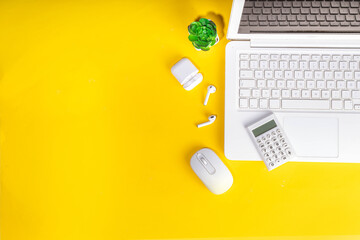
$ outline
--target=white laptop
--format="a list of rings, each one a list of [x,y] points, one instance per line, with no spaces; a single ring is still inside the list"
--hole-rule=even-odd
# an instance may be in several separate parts
[[[360,156],[357,151],[360,146],[360,32],[358,28],[360,24],[358,1],[270,1],[234,0],[228,29],[227,38],[232,41],[226,46],[225,97],[225,156],[231,160],[261,160],[246,127],[250,125],[273,112],[277,117],[294,148],[297,157],[294,161],[313,162],[360,162]]]

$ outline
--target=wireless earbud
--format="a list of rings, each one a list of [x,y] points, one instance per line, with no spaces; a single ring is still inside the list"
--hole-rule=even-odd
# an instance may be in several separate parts
[[[204,104],[206,106],[208,102],[210,94],[213,93],[217,92],[216,91],[216,87],[212,85],[209,85],[207,90],[207,94],[205,99]]]
[[[212,124],[216,119],[216,115],[211,115],[211,117],[210,115],[208,119],[210,120],[208,122],[202,123],[197,125],[198,128]]]

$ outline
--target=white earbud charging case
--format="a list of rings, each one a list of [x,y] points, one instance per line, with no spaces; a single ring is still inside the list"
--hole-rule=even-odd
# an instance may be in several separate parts
[[[191,90],[201,82],[203,78],[203,76],[190,60],[186,58],[184,58],[179,61],[171,68],[171,72],[183,87],[187,90]]]

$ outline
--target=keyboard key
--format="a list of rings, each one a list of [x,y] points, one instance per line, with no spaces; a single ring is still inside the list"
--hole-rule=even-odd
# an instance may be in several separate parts
[[[292,81],[290,80],[286,82],[287,88],[291,89],[296,87],[295,81]]]
[[[355,80],[360,80],[360,72],[356,72],[354,73],[355,75]]]
[[[253,72],[251,71],[241,70],[240,73],[240,78],[245,79],[253,78]]]
[[[270,98],[270,90],[266,89],[262,90],[262,97],[268,98],[269,96]]]
[[[351,72],[344,72],[344,78],[347,80],[352,80],[353,76],[353,73]]]
[[[264,80],[258,80],[257,84],[258,82],[258,88],[262,88],[266,87],[266,81]]]
[[[277,79],[282,79],[283,77],[283,71],[274,71],[274,77]]]
[[[268,107],[268,100],[266,99],[260,99],[259,104],[261,109],[267,109]]]
[[[325,99],[329,99],[330,97],[330,91],[326,90],[323,90],[321,93],[322,98]]]
[[[352,91],[352,98],[357,99],[359,99],[360,97],[360,91]]]
[[[315,81],[308,81],[306,82],[306,86],[308,89],[312,89],[315,88]]]
[[[338,89],[342,89],[346,88],[346,84],[345,81],[337,81],[337,87]]]
[[[274,80],[271,80],[267,81],[267,87],[270,88],[275,88],[276,86],[275,81]]]
[[[311,100],[303,99],[301,100],[282,100],[282,108],[287,109],[300,109],[309,110],[307,109],[314,110],[325,110],[330,109],[330,102],[326,100]]]
[[[281,80],[277,80],[277,87],[281,89],[287,87],[285,85],[285,81]]]
[[[290,98],[290,90],[283,90],[281,91],[282,95],[282,98]]]
[[[351,97],[350,91],[342,91],[342,97],[341,95],[342,99],[350,99]]]
[[[250,68],[253,69],[257,69],[259,66],[258,61],[253,60],[251,61],[250,62]]]
[[[278,69],[278,61],[270,61],[269,64],[270,69],[274,70]]]
[[[324,74],[325,72],[325,79],[333,79],[334,77],[333,78],[333,73],[329,71],[325,71]]]
[[[304,88],[305,88],[305,81],[297,81],[297,88],[301,89]]]
[[[293,72],[291,71],[284,71],[284,75],[286,79],[293,79]]]
[[[266,79],[272,79],[273,77],[273,72],[271,71],[265,71],[264,74]]]
[[[315,71],[314,74],[315,79],[323,79],[323,75],[322,71]]]
[[[332,109],[338,110],[343,108],[343,104],[341,100],[333,100],[331,106],[332,104]]]
[[[240,80],[240,87],[243,88],[252,88],[256,86],[256,81],[254,80]]]
[[[240,61],[240,69],[248,69],[249,67],[249,62],[247,61]]]
[[[310,93],[312,94],[311,97],[315,99],[319,99],[320,97],[320,91],[318,90],[314,90]]]
[[[347,81],[347,88],[350,89],[355,89],[356,87],[356,82],[354,81]]]
[[[239,107],[242,108],[248,108],[248,99],[244,98],[241,98],[239,102]]]
[[[240,89],[240,95],[239,93],[240,97],[249,97],[251,94],[250,89]]]
[[[300,98],[300,90],[292,90],[291,92],[291,96],[294,98]]]
[[[256,99],[250,99],[250,105],[249,103],[250,108],[255,109],[253,108],[258,108],[258,100]]]
[[[340,91],[336,90],[334,90],[331,92],[332,96],[331,94],[332,98],[336,99],[340,99],[341,98],[340,93]]]
[[[260,68],[263,69],[268,69],[269,68],[268,61],[261,61],[259,62],[260,64]]]
[[[270,101],[270,108],[275,109],[281,108],[280,107],[280,100],[274,99],[270,99],[269,103]]]
[[[271,94],[273,98],[279,98],[280,96],[280,90],[276,89],[275,89],[271,91]]]
[[[317,88],[321,89],[325,88],[325,81],[317,81],[316,84],[317,84]]]
[[[335,86],[335,81],[327,81],[327,88],[329,89],[333,89],[337,86]]]
[[[245,60],[249,59],[249,55],[247,54],[241,54],[240,57],[240,59],[244,59]]]
[[[345,101],[344,102],[344,109],[349,110],[353,109],[353,105],[351,100],[347,100]]]
[[[259,98],[261,96],[260,91],[259,89],[253,89],[252,92],[252,97]]]
[[[303,71],[294,71],[294,75],[295,79],[303,79],[304,75],[303,77]]]
[[[336,71],[334,72],[335,78],[335,79],[339,80],[344,78],[343,75],[344,74],[340,71]]]
[[[310,90],[302,90],[301,93],[302,98],[310,98]]]
[[[255,78],[258,79],[263,79],[264,77],[263,71],[255,71]]]

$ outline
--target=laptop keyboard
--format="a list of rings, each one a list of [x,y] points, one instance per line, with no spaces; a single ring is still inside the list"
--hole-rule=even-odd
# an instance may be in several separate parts
[[[254,110],[269,109],[279,111],[306,111],[355,112],[360,111],[360,50],[324,50],[308,49],[294,50],[288,49],[284,53],[284,49],[260,50],[253,49],[246,52],[239,52],[238,57],[239,75],[238,84],[238,106],[240,110]]]
[[[329,0],[321,1],[291,0],[276,1],[268,0],[246,0],[243,10],[242,17],[238,33],[259,32],[360,32],[360,1],[356,0],[351,1]]]

